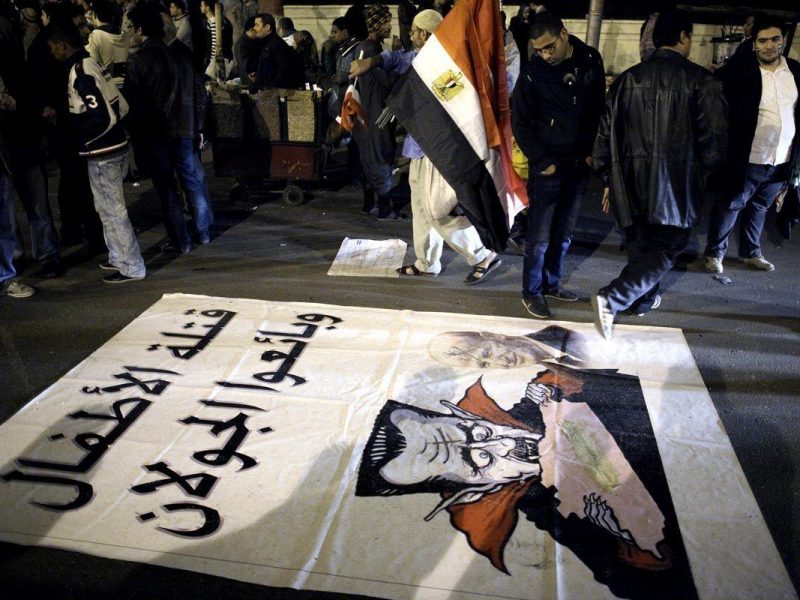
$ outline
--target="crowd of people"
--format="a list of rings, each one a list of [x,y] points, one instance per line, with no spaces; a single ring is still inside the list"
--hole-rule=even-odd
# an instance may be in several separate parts
[[[70,1],[0,0],[0,260],[0,285],[8,297],[29,297],[35,290],[17,279],[14,264],[22,252],[14,205],[17,194],[28,216],[32,257],[41,262],[43,278],[63,275],[60,248],[85,242],[91,256],[107,255],[105,283],[122,283],[145,278],[146,270],[126,208],[122,182],[136,172],[150,177],[157,191],[169,240],[163,251],[185,253],[210,241],[214,217],[200,156],[205,140],[209,81],[228,81],[250,92],[269,87],[326,89],[329,117],[339,115],[350,82],[357,81],[363,115],[340,133],[348,141],[349,166],[364,186],[363,211],[381,220],[407,218],[394,194],[396,125],[374,127],[394,86],[453,6],[443,0],[398,3],[400,33],[386,49],[393,21],[387,5],[358,3],[331,24],[330,36],[319,49],[310,31],[297,31],[292,20],[259,12],[257,0],[204,0],[187,6],[186,0],[74,0]],[[598,326],[609,337],[616,314],[626,311],[640,316],[660,305],[659,283],[688,243],[706,195],[714,198],[703,268],[721,274],[731,232],[739,220],[739,261],[765,272],[775,268],[761,253],[760,240],[767,211],[799,183],[798,96],[800,64],[784,56],[786,35],[782,21],[761,13],[746,20],[746,40],[724,66],[711,71],[689,61],[693,29],[691,15],[665,3],[642,24],[641,62],[619,75],[608,90],[601,54],[568,32],[561,18],[538,1],[522,5],[504,33],[514,141],[523,158],[530,205],[514,222],[508,243],[523,253],[522,302],[528,313],[540,319],[553,316],[547,301],[575,302],[579,293],[562,287],[563,264],[592,171],[604,182],[603,210],[612,212],[624,238],[629,260],[619,276],[593,296]],[[445,242],[472,266],[465,284],[482,283],[500,263],[501,248],[487,248],[459,206],[456,193],[409,134],[401,149],[409,164],[415,261],[398,269],[402,276],[437,276]],[[59,168],[60,237],[56,232],[48,198],[41,141],[48,141]],[[192,216],[187,224],[182,195]]]
[[[591,169],[604,181],[604,210],[612,212],[625,240],[629,259],[621,274],[593,296],[597,327],[605,337],[611,337],[615,316],[625,310],[640,317],[660,305],[659,284],[689,243],[691,230],[702,213],[704,198],[714,191],[703,269],[721,274],[728,241],[737,219],[740,227],[738,261],[760,271],[773,271],[775,266],[762,255],[760,241],[767,211],[774,204],[781,206],[791,186],[798,188],[800,153],[798,90],[800,86],[800,64],[783,56],[786,42],[785,24],[778,18],[757,14],[749,31],[753,49],[735,55],[714,73],[688,60],[692,45],[693,24],[690,12],[667,7],[659,11],[651,30],[654,52],[616,78],[606,95],[599,80],[603,74],[599,53],[568,34],[559,18],[546,12],[535,16],[530,31],[530,49],[535,57],[526,67],[513,93],[512,108],[514,136],[530,163],[527,233],[524,246],[523,303],[531,315],[545,319],[551,314],[546,300],[575,301],[578,294],[560,287],[563,257],[570,244],[577,204],[581,203]]]
[[[761,272],[775,269],[761,252],[760,240],[767,212],[774,203],[780,207],[790,188],[800,185],[800,141],[798,137],[800,64],[785,57],[785,23],[764,14],[748,20],[743,48],[713,72],[689,61],[693,29],[690,13],[662,5],[642,26],[642,62],[618,76],[608,91],[601,53],[570,34],[559,17],[539,3],[522,6],[510,26],[510,35],[519,46],[521,28],[527,33],[519,61],[507,60],[508,80],[514,82],[511,106],[514,141],[527,159],[529,209],[514,222],[509,242],[523,250],[522,302],[529,315],[543,319],[553,316],[547,301],[576,302],[579,294],[562,286],[563,265],[592,171],[604,182],[603,211],[613,213],[628,252],[628,263],[619,276],[592,296],[599,330],[610,338],[615,316],[624,311],[640,317],[660,305],[659,284],[689,243],[691,229],[701,215],[704,198],[713,198],[703,269],[721,274],[728,243],[737,218],[740,224],[738,260]],[[410,175],[415,261],[398,269],[403,276],[436,276],[440,271],[441,246],[445,241],[474,267],[464,283],[473,284],[484,280],[501,261],[494,251],[483,247],[471,223],[453,213],[459,203],[453,191],[410,136],[406,136],[402,154],[411,160]],[[379,71],[387,75],[404,72],[442,19],[422,10],[412,22],[412,50],[369,50],[365,58],[351,62],[351,77],[359,77],[361,94],[376,89],[386,95],[385,84],[362,79]],[[366,122],[372,122],[382,109],[381,97],[365,104]],[[787,227],[798,216],[787,217],[788,209],[781,215]],[[392,167],[386,158],[382,167],[384,175]],[[796,190],[791,200],[797,206]]]

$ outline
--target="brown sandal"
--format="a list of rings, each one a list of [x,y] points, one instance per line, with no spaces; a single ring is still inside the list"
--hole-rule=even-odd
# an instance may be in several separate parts
[[[434,277],[438,275],[435,273],[425,272],[420,270],[413,264],[408,264],[410,265],[405,265],[395,270],[401,275],[408,276],[423,276]]]

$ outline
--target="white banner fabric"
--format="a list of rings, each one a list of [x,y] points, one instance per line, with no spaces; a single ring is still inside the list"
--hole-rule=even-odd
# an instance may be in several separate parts
[[[389,598],[625,598],[780,599],[797,597],[680,330],[618,326],[613,341],[602,340],[591,324],[171,294],[163,298],[0,427],[0,539],[203,572],[264,585],[363,594]]]

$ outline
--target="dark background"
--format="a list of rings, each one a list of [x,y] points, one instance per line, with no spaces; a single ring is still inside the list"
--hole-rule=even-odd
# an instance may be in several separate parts
[[[800,14],[800,2],[796,0],[760,0],[756,2],[721,2],[713,0],[700,0],[692,3],[679,3],[677,7],[689,9],[698,16],[698,22],[722,23],[732,15],[742,16],[750,10],[761,11],[781,11],[788,17],[794,16],[796,20]],[[603,17],[614,19],[644,19],[654,8],[657,3],[651,1],[605,0]],[[589,12],[590,0],[554,0],[544,3],[548,8],[556,12],[563,18],[584,18]],[[335,5],[348,4],[348,0],[294,0],[285,2],[284,6],[299,5]],[[520,1],[504,2],[504,6],[511,8],[516,7]],[[398,2],[384,2],[390,6]]]

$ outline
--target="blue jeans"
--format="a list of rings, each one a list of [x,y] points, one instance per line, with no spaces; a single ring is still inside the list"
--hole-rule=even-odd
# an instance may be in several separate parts
[[[147,144],[151,162],[150,171],[152,180],[161,202],[162,213],[171,243],[177,248],[183,249],[191,247],[191,240],[187,228],[182,205],[177,190],[175,176],[176,172],[186,193],[195,219],[195,225],[201,239],[208,236],[213,218],[206,189],[204,172],[193,147],[193,140],[188,138],[163,138],[150,138]]]
[[[12,279],[17,275],[13,263],[13,258],[15,242],[15,195],[10,174],[0,165],[0,284]]]
[[[588,169],[580,166],[574,167],[562,166],[553,176],[543,176],[536,173],[532,174],[528,184],[528,194],[530,201],[528,212],[528,225],[525,243],[523,270],[523,298],[558,290],[562,274],[563,259],[570,245],[572,235],[586,190],[589,174]]]
[[[174,140],[175,169],[192,211],[196,232],[200,240],[208,240],[210,227],[214,221],[213,214],[205,182],[205,174],[200,159],[199,153],[195,150],[194,139],[182,138]]]
[[[12,155],[12,169],[14,173],[13,180],[21,201],[26,213],[29,226],[32,248],[32,255],[36,260],[60,262],[59,242],[53,222],[52,212],[49,204],[47,178],[43,164],[37,160],[18,160]],[[15,236],[17,234],[15,220],[14,225]]]
[[[144,278],[146,271],[137,240],[129,218],[123,193],[123,180],[127,167],[127,152],[110,156],[87,159],[89,178],[96,209],[102,223],[104,237],[109,253],[109,262],[125,276],[135,278]]]
[[[738,256],[744,258],[751,258],[761,256],[760,240],[767,212],[788,178],[788,162],[776,166],[752,164],[747,166],[744,189],[732,198],[728,197],[715,203],[711,213],[705,256],[723,259],[728,248],[729,238],[740,212],[739,226],[740,230]]]
[[[161,203],[161,209],[167,233],[173,246],[179,249],[191,248],[191,240],[187,229],[182,206],[177,191],[175,176],[176,163],[175,140],[167,137],[150,138],[147,142],[145,150],[149,156],[151,178]]]

